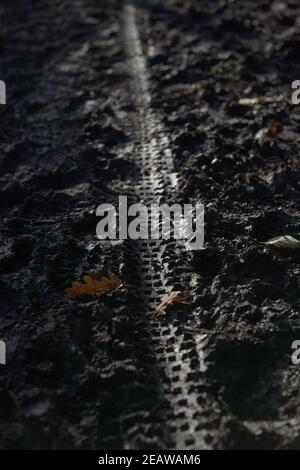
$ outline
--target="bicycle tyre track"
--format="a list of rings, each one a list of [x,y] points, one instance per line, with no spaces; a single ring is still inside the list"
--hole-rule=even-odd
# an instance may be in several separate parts
[[[185,325],[176,318],[166,320],[155,316],[155,307],[162,297],[178,290],[178,278],[184,289],[191,289],[192,273],[189,264],[182,265],[181,260],[189,257],[184,244],[176,241],[151,240],[138,242],[127,241],[127,252],[135,259],[137,276],[133,283],[140,294],[139,308],[146,320],[150,339],[150,344],[155,356],[158,380],[166,400],[165,423],[168,449],[196,448],[209,449],[209,439],[203,412],[210,402],[205,392],[205,376],[206,366],[203,353],[207,343],[207,335],[192,331],[188,319]],[[123,18],[124,42],[131,82],[131,91],[135,112],[134,124],[135,146],[133,159],[140,172],[140,180],[132,187],[127,188],[130,200],[147,204],[167,201],[177,192],[180,176],[175,172],[171,146],[168,131],[163,124],[159,111],[152,109],[151,85],[147,69],[147,64],[139,34],[138,12],[133,2],[125,2]],[[170,257],[165,255],[166,247],[177,262],[170,264]],[[197,376],[197,387],[193,386]]]

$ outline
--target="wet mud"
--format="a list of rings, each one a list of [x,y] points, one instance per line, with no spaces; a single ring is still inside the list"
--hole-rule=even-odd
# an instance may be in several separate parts
[[[299,238],[299,143],[300,107],[291,103],[291,83],[300,78],[299,52],[299,6],[296,1],[273,2],[181,0],[127,2],[84,0],[15,0],[2,2],[0,9],[1,27],[0,78],[7,84],[7,105],[0,105],[0,277],[0,338],[7,344],[7,364],[0,367],[0,448],[7,449],[298,449],[300,444],[299,395],[299,367],[291,362],[293,340],[300,340],[299,304],[300,252],[270,250],[260,243],[282,234]],[[186,252],[181,242],[136,242],[129,240],[112,243],[96,239],[96,207],[103,203],[118,204],[118,196],[126,194],[131,202],[202,202],[205,207],[205,249]],[[99,272],[104,265],[123,282],[110,296],[65,299],[64,290],[84,275]],[[163,315],[152,315],[163,296],[185,290],[190,292],[189,303],[169,305]]]

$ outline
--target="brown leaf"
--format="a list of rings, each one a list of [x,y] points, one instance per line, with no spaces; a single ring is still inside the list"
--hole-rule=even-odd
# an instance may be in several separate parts
[[[272,137],[275,137],[282,129],[282,127],[280,123],[273,119],[269,122],[267,129],[267,133]]]
[[[272,239],[265,242],[261,242],[266,246],[272,248],[278,249],[299,250],[300,248],[300,241],[296,239],[290,235],[284,235],[282,236],[276,237]]]
[[[106,266],[98,273],[83,276],[83,283],[76,282],[72,282],[72,286],[65,289],[64,295],[66,299],[73,299],[80,296],[84,295],[99,296],[107,294],[113,291],[119,286],[121,282],[119,278],[116,275],[108,276]]]
[[[163,313],[165,310],[169,305],[179,303],[183,304],[187,304],[191,303],[186,299],[189,297],[190,293],[186,291],[187,292],[176,293],[172,293],[163,297],[159,305],[155,307],[156,312],[159,313]]]

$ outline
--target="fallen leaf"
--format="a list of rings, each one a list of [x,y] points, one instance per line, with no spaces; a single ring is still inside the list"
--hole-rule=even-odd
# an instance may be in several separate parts
[[[107,270],[108,269],[104,268],[100,271],[101,272],[83,276],[83,283],[77,282],[72,282],[71,287],[65,289],[64,295],[66,299],[73,299],[80,296],[84,295],[99,296],[110,293],[114,290],[119,286],[121,282],[119,278],[115,275],[110,276],[107,274]]]
[[[267,129],[267,133],[272,137],[275,137],[282,129],[282,127],[280,123],[273,119],[269,122]]]
[[[263,245],[265,245],[268,247],[279,249],[291,249],[293,250],[300,249],[300,241],[289,235],[284,235],[282,236],[276,237],[266,242],[263,242]]]
[[[239,104],[243,106],[253,106],[257,104],[259,104],[265,101],[266,99],[265,97],[261,96],[256,96],[258,97],[250,98],[245,97],[239,99],[238,104]]]
[[[159,313],[163,313],[167,307],[168,305],[175,304],[187,304],[191,303],[186,299],[189,297],[190,293],[188,292],[183,292],[181,293],[172,293],[163,297],[159,305],[155,307],[156,312]]]

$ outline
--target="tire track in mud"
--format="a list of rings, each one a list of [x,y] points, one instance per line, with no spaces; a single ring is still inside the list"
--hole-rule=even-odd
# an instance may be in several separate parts
[[[156,373],[167,407],[164,413],[167,440],[166,444],[168,448],[181,449],[195,448],[210,449],[203,411],[208,405],[205,390],[205,373],[206,369],[204,349],[207,343],[206,335],[193,332],[187,322],[184,324],[177,319],[169,321],[154,317],[155,307],[163,296],[179,290],[190,289],[193,282],[193,277],[188,264],[184,264],[188,256],[183,242],[168,240],[127,241],[128,258],[135,267],[135,274],[131,280],[132,288],[137,291],[138,303],[132,308],[146,319],[149,338],[149,347],[154,352]],[[133,2],[125,2],[123,8],[124,43],[128,61],[128,67],[132,85],[132,99],[135,106],[135,113],[133,126],[135,144],[133,160],[139,170],[139,179],[125,190],[132,202],[141,202],[146,205],[168,202],[178,188],[179,176],[175,170],[169,136],[160,116],[151,106],[150,80],[138,28],[137,10]]]

